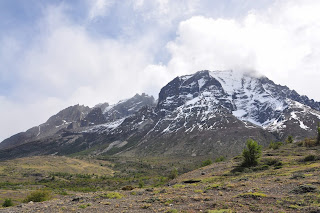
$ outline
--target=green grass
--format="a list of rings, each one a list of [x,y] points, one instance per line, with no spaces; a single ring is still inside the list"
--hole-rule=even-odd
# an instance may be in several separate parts
[[[92,205],[89,203],[87,204],[83,204],[79,205],[79,208],[84,209]]]
[[[172,188],[185,188],[186,186],[182,184],[176,184],[172,186],[174,187]]]
[[[232,210],[228,209],[222,209],[218,210],[207,210],[206,213],[232,213]]]
[[[255,199],[260,198],[267,197],[267,195],[263,193],[255,192],[251,192],[247,193],[243,193],[236,196],[236,197],[249,198],[253,198]]]
[[[167,210],[166,213],[178,213],[178,210],[176,209],[169,209],[171,210]]]
[[[110,199],[120,199],[124,197],[125,196],[120,193],[116,192],[110,192],[102,196],[103,197]]]

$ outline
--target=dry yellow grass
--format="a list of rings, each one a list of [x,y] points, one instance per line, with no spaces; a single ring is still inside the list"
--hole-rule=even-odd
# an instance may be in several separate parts
[[[0,162],[0,174],[6,175],[9,173],[14,174],[18,174],[29,173],[29,172],[45,174],[61,172],[63,173],[78,174],[85,174],[108,175],[112,175],[113,171],[109,168],[103,164],[96,160],[89,161],[72,158],[61,156],[36,156],[34,157],[21,158],[8,161]]]

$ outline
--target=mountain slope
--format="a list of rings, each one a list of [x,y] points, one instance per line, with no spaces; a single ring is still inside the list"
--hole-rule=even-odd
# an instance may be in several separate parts
[[[62,126],[55,133],[45,135],[46,137],[39,138],[35,137],[35,133],[23,143],[14,144],[10,138],[1,149],[9,148],[2,152],[4,158],[44,154],[53,154],[64,155],[86,150],[87,154],[101,155],[99,154],[140,156],[159,155],[183,155],[187,156],[208,155],[218,156],[223,155],[231,156],[240,152],[243,148],[247,139],[252,138],[259,141],[263,145],[268,145],[270,141],[283,140],[289,135],[293,135],[296,139],[314,136],[317,125],[320,120],[320,103],[298,94],[293,90],[276,84],[264,76],[260,76],[255,73],[245,73],[231,71],[200,71],[195,74],[177,77],[161,89],[156,106],[153,97],[143,94],[110,106],[106,103],[98,105],[92,109],[87,109],[81,119],[62,119],[58,125]]]
[[[155,154],[200,155],[210,154],[215,156],[222,155],[233,155],[240,152],[248,138],[254,138],[264,145],[269,144],[271,140],[284,140],[287,136],[292,134],[298,138],[314,136],[320,113],[310,107],[288,98],[302,99],[293,92],[285,87],[277,85],[263,77],[258,77],[253,73],[241,73],[230,71],[202,71],[194,74],[175,78],[162,89],[159,95],[159,101],[155,110],[160,116],[155,125],[134,149],[132,154]],[[304,98],[305,103],[315,103],[310,106],[315,106],[319,104]]]
[[[49,118],[45,123],[30,129],[25,132],[17,133],[19,134],[14,135],[0,143],[0,149],[5,149],[20,145],[25,143],[47,137],[56,134],[60,130],[65,128],[73,122],[82,120],[89,112],[90,108],[85,106],[75,105],[76,106],[71,106],[63,110]]]
[[[123,120],[124,118],[133,114],[142,106],[150,104],[154,104],[154,98],[145,94],[140,95],[136,94],[132,99],[125,100],[111,106],[107,103],[101,104],[93,108],[77,105],[69,107],[52,116],[44,123],[38,126],[31,128],[25,132],[19,133],[7,139],[0,143],[0,150],[4,150],[26,144],[26,149],[30,144],[45,143],[38,146],[44,148],[43,152],[46,153],[46,148],[42,146],[47,142],[54,141],[56,144],[62,137],[63,141],[68,141],[68,136],[65,140],[65,136],[71,133],[77,134],[80,132],[90,129],[92,126],[97,127],[103,123],[107,130],[109,126],[115,125],[119,121],[115,121],[115,117]],[[72,140],[76,140],[79,136],[72,137]],[[104,108],[109,107],[109,111]],[[118,114],[114,116],[117,112]]]

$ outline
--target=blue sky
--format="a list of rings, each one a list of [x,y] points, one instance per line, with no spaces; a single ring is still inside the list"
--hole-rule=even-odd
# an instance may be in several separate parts
[[[316,0],[174,0],[76,0],[72,1],[60,0],[12,0],[0,2],[0,118],[0,141],[13,134],[44,122],[52,115],[64,108],[77,103],[92,106],[101,102],[113,103],[142,92],[157,96],[160,88],[177,75],[189,74],[203,69],[216,70],[230,69],[239,70],[255,70],[268,77],[277,83],[286,85],[318,101],[320,97],[315,87],[320,76],[318,71],[320,67],[319,57],[320,41],[320,3]]]

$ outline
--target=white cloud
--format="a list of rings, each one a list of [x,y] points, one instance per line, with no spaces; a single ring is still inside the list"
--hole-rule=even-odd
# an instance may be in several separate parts
[[[229,19],[215,19],[199,16],[193,17],[180,23],[177,33],[178,37],[167,45],[172,57],[168,65],[168,69],[176,74],[191,73],[197,70],[210,69],[210,70],[239,69],[254,69],[266,75],[271,79],[279,83],[287,85],[301,93],[309,95],[312,98],[316,98],[319,102],[320,98],[319,93],[313,89],[320,78],[319,68],[320,64],[319,58],[320,54],[320,14],[316,11],[320,11],[320,1],[279,1],[264,11],[252,11],[241,20]],[[312,77],[310,78],[301,78],[302,75]]]
[[[10,97],[2,97],[0,107],[1,125],[5,126],[1,129],[0,140],[13,134],[39,124],[61,109],[78,103],[93,106],[98,103],[105,101],[113,103],[132,96],[136,93],[145,92],[145,88],[154,95],[158,93],[158,88],[152,89],[150,84],[157,85],[158,78],[153,78],[145,68],[154,61],[150,49],[150,43],[154,42],[152,38],[145,38],[129,43],[123,40],[101,39],[94,38],[88,34],[85,28],[71,23],[64,14],[64,7],[57,7],[48,9],[46,18],[39,24],[42,31],[28,50],[24,50],[21,58],[9,57],[8,61],[19,71],[19,83],[15,87]],[[144,82],[146,75],[149,81]],[[7,51],[3,45],[3,52]]]
[[[174,22],[182,19],[189,16],[193,15],[198,9],[200,5],[200,0],[177,0],[173,1],[169,0],[129,0],[132,1],[134,10],[143,16],[147,20],[153,20],[161,26],[165,26],[166,28],[170,28],[174,23]]]
[[[64,107],[64,103],[60,100],[56,98],[48,98],[37,100],[33,100],[29,102],[22,105],[21,102],[17,102],[9,99],[3,96],[0,96],[0,115],[1,119],[0,126],[1,132],[0,137],[1,141],[6,138],[21,131],[25,131],[26,129],[40,124],[44,122],[52,115],[57,112],[57,108]]]
[[[114,0],[88,0],[88,3],[90,7],[89,14],[89,19],[92,20],[98,17],[107,15],[108,11],[110,8],[115,2]]]

